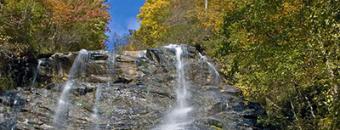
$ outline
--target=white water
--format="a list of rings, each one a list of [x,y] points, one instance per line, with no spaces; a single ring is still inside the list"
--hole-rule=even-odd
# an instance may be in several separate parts
[[[104,86],[98,86],[96,87],[95,102],[93,108],[93,113],[91,115],[91,119],[92,119],[94,124],[93,129],[94,130],[100,130],[100,120],[101,120],[99,112],[99,103],[101,99],[102,91],[102,87]],[[108,71],[107,73],[109,77],[113,76],[114,72],[115,58],[116,56],[114,50],[111,55],[110,54],[107,60]],[[108,81],[107,84],[108,88],[111,84],[110,81]]]
[[[64,71],[62,67],[61,63],[58,63],[58,75],[59,77],[63,77]]]
[[[199,55],[202,61],[203,60],[206,64],[207,62],[208,67],[209,65],[209,70],[213,72],[214,74],[214,83],[217,83],[215,84],[219,83],[220,79],[220,77],[219,73],[216,69],[214,65],[210,62],[208,60],[206,56],[203,56],[200,52]]]
[[[112,75],[109,76],[113,76],[114,74],[114,69],[116,57],[116,52],[114,49],[111,54],[110,56],[109,54],[108,61],[108,67],[110,72],[108,73]]]
[[[182,56],[183,50],[181,46],[179,45],[168,45],[170,46],[166,46],[166,48],[173,49],[176,51],[176,70],[177,74],[176,97],[176,105],[172,111],[166,115],[164,122],[155,130],[185,130],[187,126],[191,124],[192,120],[188,117],[189,113],[194,109],[188,104],[187,100],[190,96],[190,94],[188,90],[187,89],[188,86],[186,81],[185,78],[184,65],[183,67]]]
[[[38,64],[35,71],[32,82],[31,87],[35,87],[34,86],[36,82],[37,77],[39,73],[39,69],[41,65],[42,62],[39,58],[38,63]]]
[[[88,57],[88,53],[86,50],[82,49],[79,53],[75,59],[73,64],[70,70],[68,80],[67,80],[62,92],[62,93],[58,101],[58,104],[56,109],[56,113],[55,113],[53,122],[54,126],[58,129],[62,129],[67,128],[67,117],[69,105],[69,94],[71,89],[74,85],[74,82],[76,75],[84,70],[85,62],[87,61]]]
[[[14,115],[13,116],[16,122],[17,119],[18,108],[13,108],[15,109],[13,111]],[[11,130],[15,130],[16,128],[16,123],[12,126],[11,125]],[[18,101],[16,98],[13,103],[14,106],[16,107],[18,106],[16,106]]]
[[[100,119],[99,110],[98,103],[99,103],[101,98],[102,88],[101,86],[97,86],[96,89],[95,98],[95,102],[93,108],[93,114],[92,112],[91,117],[94,123],[95,123],[94,126],[93,130],[100,130],[100,126],[99,125]]]

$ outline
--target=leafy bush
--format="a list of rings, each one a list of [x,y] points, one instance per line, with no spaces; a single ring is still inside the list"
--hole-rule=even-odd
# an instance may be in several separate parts
[[[11,78],[9,77],[0,75],[0,93],[2,91],[11,89],[15,87],[15,85]]]

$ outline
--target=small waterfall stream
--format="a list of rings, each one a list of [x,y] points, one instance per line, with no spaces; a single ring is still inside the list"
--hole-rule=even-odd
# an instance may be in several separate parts
[[[32,82],[31,87],[35,87],[34,86],[36,82],[37,77],[39,73],[39,69],[41,65],[42,61],[42,60],[39,59],[38,62],[36,69],[34,73]]]
[[[176,71],[177,75],[176,94],[176,105],[172,111],[166,115],[164,123],[158,128],[155,129],[160,130],[185,130],[188,125],[192,123],[192,121],[188,116],[188,114],[194,109],[188,104],[187,100],[190,96],[190,94],[188,90],[187,89],[188,85],[185,79],[185,73],[182,59],[182,55],[183,51],[182,46],[178,45],[168,45],[170,46],[166,46],[166,48],[173,49],[176,51]]]
[[[103,86],[104,87],[106,86],[102,85],[97,85],[96,88],[95,98],[95,102],[93,108],[93,113],[91,115],[91,119],[92,119],[94,124],[93,125],[93,130],[101,130],[100,125],[101,118],[100,117],[99,110],[100,112],[99,104],[101,100]],[[108,70],[107,75],[112,78],[113,74],[114,74],[115,56],[116,56],[114,50],[111,55],[110,53],[109,56],[107,60],[107,64]],[[111,82],[109,80],[107,83],[107,87],[109,87],[111,86]]]
[[[98,103],[100,102],[102,90],[102,86],[97,86],[96,89],[95,98],[95,102],[93,108],[93,114],[92,112],[91,117],[94,123],[93,130],[100,130],[100,125],[99,127],[100,119],[99,110]]]
[[[0,129],[48,129],[65,130],[88,129],[92,130],[115,129],[189,130],[200,129],[219,129],[238,129],[238,124],[252,126],[251,121],[239,116],[248,108],[238,105],[244,102],[238,96],[240,91],[223,83],[224,78],[220,76],[211,59],[201,54],[195,47],[184,45],[169,45],[161,48],[154,48],[142,51],[125,51],[116,55],[100,50],[93,51],[81,50],[79,52],[57,53],[36,62],[32,69],[38,68],[32,76],[30,86],[37,86],[39,79],[44,80],[39,89],[34,87],[29,91],[22,89],[18,89],[12,92],[0,93]],[[237,111],[232,110],[237,107]]]
[[[204,56],[200,53],[198,53],[202,61],[206,63],[208,65],[210,72],[211,70],[214,74],[214,83],[217,84],[220,82],[220,77],[219,73],[216,69],[214,65],[210,62],[208,60],[206,56]]]
[[[13,123],[12,123],[8,125],[12,125],[10,128],[10,130],[16,130],[17,128],[17,123],[16,121],[18,117],[18,112],[22,109],[23,105],[23,102],[20,98],[16,92],[13,96],[14,98],[13,104],[12,104],[14,108],[12,109],[13,115]]]
[[[88,53],[86,50],[82,49],[79,53],[75,59],[73,64],[70,70],[68,79],[66,82],[62,91],[62,93],[58,101],[58,103],[54,117],[53,123],[57,129],[62,129],[67,128],[67,118],[69,103],[69,95],[71,88],[73,88],[75,81],[74,81],[77,76],[80,72],[84,71],[85,62],[88,60]]]

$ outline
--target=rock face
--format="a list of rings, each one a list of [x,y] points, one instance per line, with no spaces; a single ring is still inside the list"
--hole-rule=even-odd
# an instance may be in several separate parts
[[[116,56],[114,65],[112,59],[107,52],[101,51],[92,51],[89,56],[90,60],[87,62],[85,72],[79,73],[76,85],[73,86],[70,98],[71,105],[68,111],[67,119],[68,125],[64,127],[69,130],[88,129],[94,129],[97,123],[97,128],[101,129],[130,130],[147,130],[155,128],[162,122],[163,118],[174,106],[176,101],[175,97],[176,81],[176,59],[174,50],[163,48],[156,48],[143,51],[128,51]],[[199,53],[195,48],[189,46],[183,45],[186,51],[183,55],[184,67],[191,97],[188,101],[194,109],[189,115],[195,120],[187,129],[194,130],[213,130],[256,129],[256,118],[260,111],[255,104],[245,105],[239,90],[222,82],[217,83],[213,80],[215,75],[211,72],[207,63],[200,60]],[[0,129],[9,129],[13,128],[22,129],[54,129],[53,124],[53,117],[64,82],[67,77],[67,72],[71,65],[77,53],[70,53],[66,54],[56,54],[47,59],[43,59],[39,72],[40,88],[33,88],[26,90],[19,89],[0,93]],[[101,95],[99,100],[96,104],[98,109],[99,121],[95,121],[91,117],[95,103],[96,89],[101,88]]]

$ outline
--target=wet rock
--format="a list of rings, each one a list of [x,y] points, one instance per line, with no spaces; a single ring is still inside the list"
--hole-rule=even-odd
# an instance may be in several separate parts
[[[86,69],[80,74],[75,77],[75,84],[72,88],[70,96],[70,106],[68,110],[65,128],[70,130],[87,129],[93,129],[95,125],[92,115],[95,102],[96,90],[101,89],[101,96],[97,103],[99,119],[97,122],[99,128],[108,130],[115,129],[120,130],[127,129],[146,130],[154,128],[163,120],[165,115],[176,105],[176,62],[175,51],[163,47],[141,51],[128,51],[116,55],[116,60],[115,64],[109,59],[113,59],[109,53],[104,51],[89,51],[89,61],[86,62]],[[256,129],[256,118],[261,112],[261,107],[253,103],[245,103],[240,90],[221,82],[213,81],[215,74],[210,71],[207,63],[201,61],[197,50],[193,47],[183,45],[184,50],[183,57],[185,72],[185,76],[191,96],[188,101],[194,109],[189,115],[194,120],[188,129],[203,130],[213,130]],[[6,94],[0,94],[0,129],[5,129],[15,125],[19,129],[54,129],[53,118],[63,86],[64,83],[68,76],[67,73],[71,66],[74,59],[78,53],[58,53],[44,59],[39,76],[46,77],[46,83],[41,83],[43,88],[34,88],[30,91],[16,90],[14,96],[6,96]],[[13,106],[13,99],[21,99],[20,103],[20,107]]]

